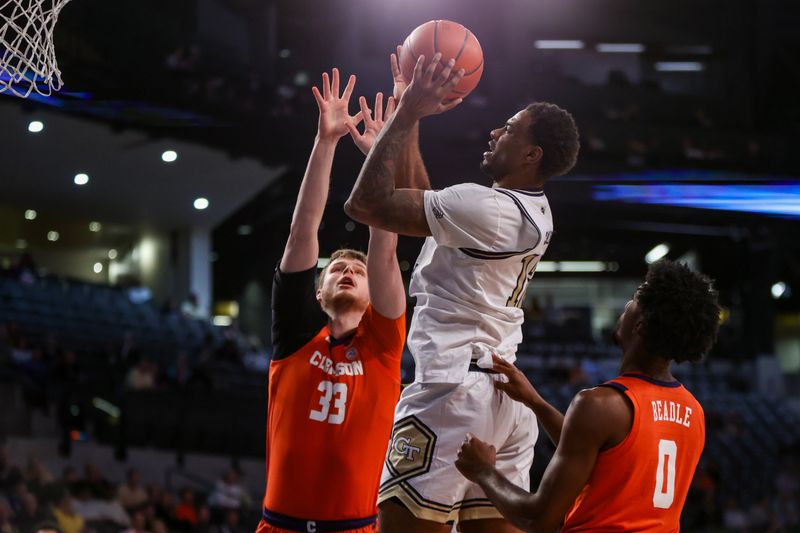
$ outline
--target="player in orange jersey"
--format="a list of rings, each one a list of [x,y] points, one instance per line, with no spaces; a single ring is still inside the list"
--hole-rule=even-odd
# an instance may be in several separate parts
[[[400,361],[405,338],[406,297],[396,256],[397,235],[372,228],[367,256],[355,250],[340,250],[332,254],[330,262],[314,283],[319,251],[318,232],[327,199],[332,162],[337,143],[355,123],[365,120],[365,133],[352,132],[356,144],[366,153],[383,125],[382,95],[377,97],[374,117],[362,98],[360,114],[350,117],[347,106],[356,80],[352,75],[340,97],[338,71],[334,69],[331,77],[323,73],[322,93],[315,86],[312,90],[320,110],[318,131],[295,207],[289,238],[274,277],[272,301],[273,354],[269,374],[267,437],[267,481],[258,533],[293,531],[313,532],[332,531],[375,531],[378,486],[393,419],[394,407],[400,392]],[[393,100],[388,101],[387,117],[393,109]]]
[[[676,262],[662,261],[651,265],[645,280],[628,303],[616,326],[615,339],[622,350],[621,376],[594,388],[579,392],[564,416],[541,398],[522,373],[512,365],[496,357],[495,369],[509,377],[508,383],[497,383],[497,388],[533,409],[557,448],[536,493],[528,493],[505,479],[494,467],[495,449],[468,434],[455,465],[465,476],[479,485],[507,519],[526,531],[553,532],[563,523],[562,532],[595,531],[678,532],[680,514],[705,441],[704,413],[699,403],[670,373],[670,361],[699,361],[712,345],[717,335],[720,307],[709,279]]]

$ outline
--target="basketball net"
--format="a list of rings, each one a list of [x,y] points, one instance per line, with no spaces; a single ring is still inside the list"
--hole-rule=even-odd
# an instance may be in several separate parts
[[[26,98],[34,91],[44,96],[48,96],[62,87],[61,74],[57,66],[53,38],[54,29],[60,10],[71,0],[0,0],[0,55],[0,92],[9,92],[19,97]]]

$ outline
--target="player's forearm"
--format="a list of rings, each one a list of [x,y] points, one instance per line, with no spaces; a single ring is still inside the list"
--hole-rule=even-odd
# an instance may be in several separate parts
[[[411,182],[405,187],[416,189],[427,190],[431,189],[429,178],[423,161],[421,155],[419,144],[419,120],[414,125],[411,132],[409,142],[407,146],[406,157],[407,164],[410,169]],[[399,184],[397,188],[403,188]]]
[[[403,113],[401,105],[380,133],[360,172],[350,196],[345,205],[345,212],[352,218],[360,222],[373,226],[387,206],[396,187],[395,182],[408,182],[409,169],[402,169],[399,160],[406,151],[415,120]],[[401,171],[403,175],[397,176]]]
[[[290,238],[315,238],[319,228],[327,201],[332,163],[338,140],[321,139],[317,137],[314,144],[301,185],[291,224]]]
[[[564,421],[564,415],[557,409],[539,396],[525,402],[528,407],[534,411],[538,420],[542,425],[545,431],[555,446],[558,446]]]
[[[489,499],[505,518],[524,531],[532,531],[536,524],[537,513],[535,506],[535,496],[527,491],[513,484],[493,467],[484,474],[477,478],[476,482],[483,490]]]

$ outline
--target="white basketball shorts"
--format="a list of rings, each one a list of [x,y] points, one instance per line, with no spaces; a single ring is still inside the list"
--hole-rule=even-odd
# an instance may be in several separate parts
[[[515,484],[529,491],[531,468],[538,431],[537,419],[532,411],[494,388],[493,381],[501,379],[500,375],[471,371],[461,384],[415,382],[404,389],[396,408],[392,435],[381,479],[379,503],[395,497],[418,518],[443,523],[456,520],[460,521],[502,517],[478,486],[463,477],[454,465],[460,447],[468,432],[496,447],[498,471]]]

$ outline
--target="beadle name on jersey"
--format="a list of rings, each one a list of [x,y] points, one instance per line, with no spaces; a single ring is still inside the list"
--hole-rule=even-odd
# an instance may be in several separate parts
[[[344,375],[359,376],[363,375],[363,365],[362,361],[358,360],[348,363],[344,362],[336,363],[329,358],[318,351],[314,351],[309,360],[310,364],[321,369],[325,373],[332,376],[340,376]]]
[[[667,421],[676,423],[688,428],[690,425],[690,418],[693,412],[691,408],[687,406],[683,406],[678,402],[662,400],[651,400],[653,412],[653,421]]]

